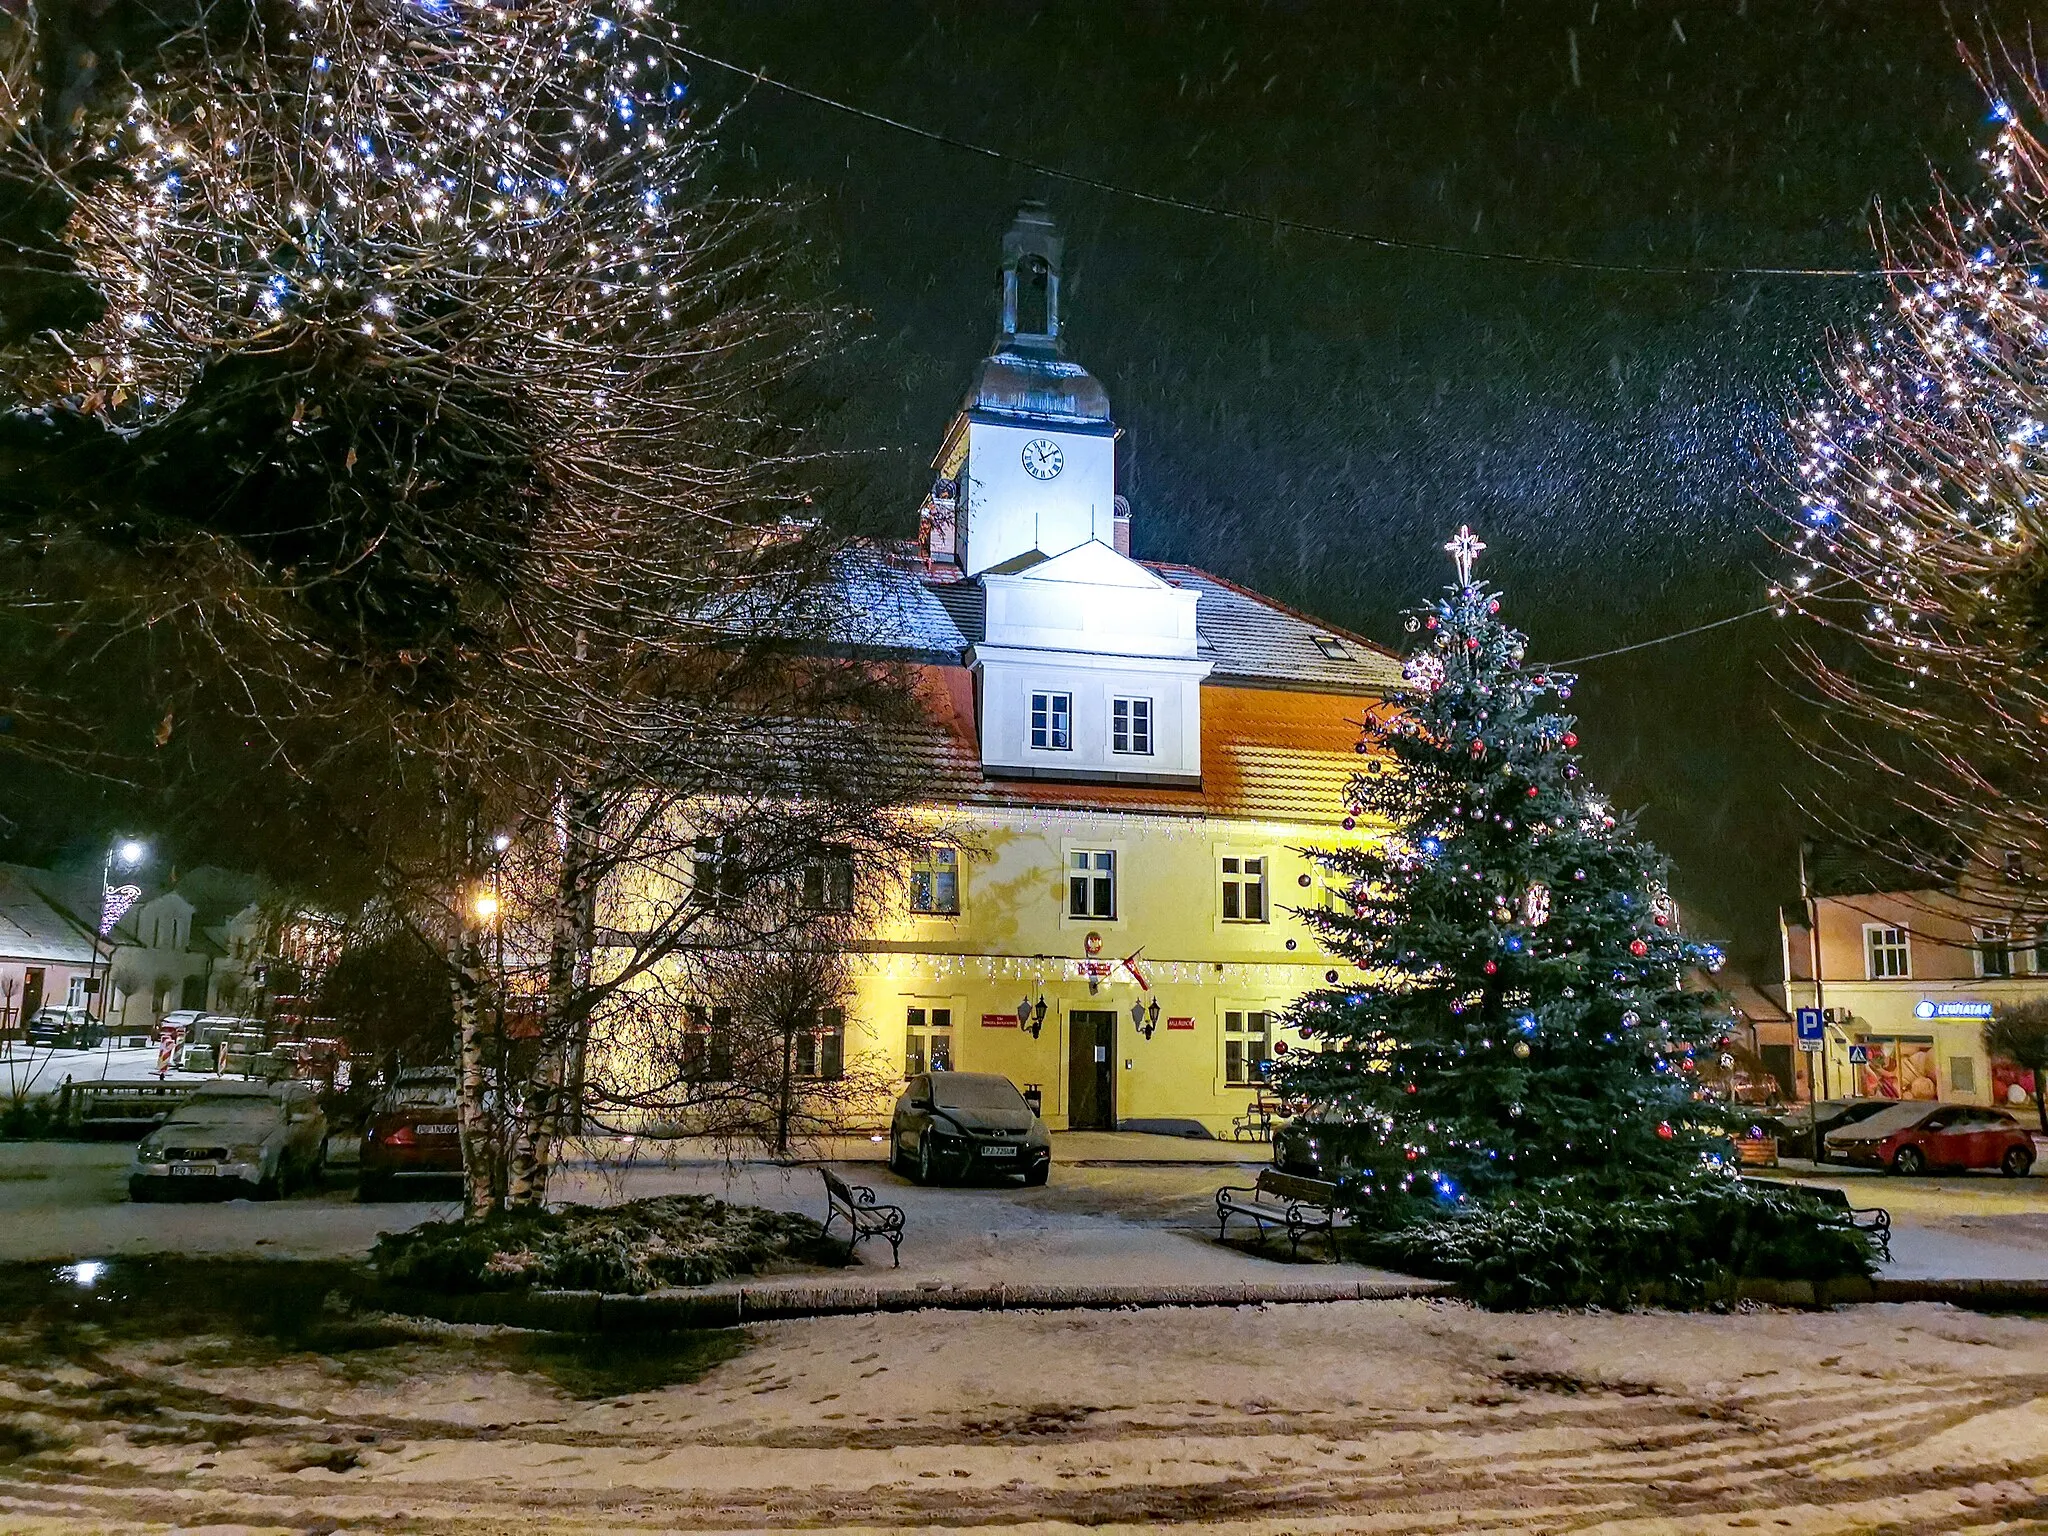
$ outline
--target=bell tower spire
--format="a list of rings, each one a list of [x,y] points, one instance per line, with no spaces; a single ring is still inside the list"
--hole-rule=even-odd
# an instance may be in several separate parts
[[[1060,350],[1059,305],[1060,262],[1064,244],[1044,203],[1027,201],[1020,206],[1012,226],[1003,238],[1001,334],[998,347],[1019,346]]]

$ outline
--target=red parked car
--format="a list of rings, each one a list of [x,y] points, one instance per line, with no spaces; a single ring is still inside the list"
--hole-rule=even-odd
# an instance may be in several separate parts
[[[403,1186],[444,1184],[463,1172],[457,1105],[457,1081],[453,1070],[418,1069],[401,1072],[396,1082],[379,1096],[363,1132],[357,1199],[366,1202],[395,1198]]]
[[[1826,1134],[1829,1153],[1854,1164],[1883,1168],[1908,1176],[1936,1170],[1996,1169],[2011,1178],[2027,1175],[2035,1159],[2033,1135],[2010,1114],[1994,1108],[1912,1102],[1893,1105],[1868,1118]]]

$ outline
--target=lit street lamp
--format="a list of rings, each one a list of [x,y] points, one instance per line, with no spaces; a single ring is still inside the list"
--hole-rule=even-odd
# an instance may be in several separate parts
[[[111,939],[113,929],[141,895],[140,887],[125,880],[119,886],[114,883],[116,869],[132,873],[146,861],[149,851],[146,843],[131,838],[118,840],[110,846],[103,864],[100,912],[93,941],[92,992],[99,997],[98,1021],[104,1036],[108,1017],[111,965],[114,949]],[[90,995],[87,1004],[88,1022],[94,1016]],[[101,953],[101,941],[107,941],[104,962]]]

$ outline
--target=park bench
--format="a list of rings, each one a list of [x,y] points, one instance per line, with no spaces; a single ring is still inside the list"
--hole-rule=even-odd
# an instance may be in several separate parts
[[[1874,1245],[1886,1263],[1891,1261],[1890,1238],[1891,1220],[1888,1210],[1878,1207],[1858,1207],[1851,1202],[1846,1192],[1832,1185],[1802,1186],[1804,1191],[1825,1205],[1848,1211],[1852,1224],[1870,1235]]]
[[[820,1168],[828,1198],[828,1214],[823,1228],[829,1232],[835,1220],[843,1218],[849,1226],[848,1259],[852,1258],[856,1243],[870,1237],[883,1237],[891,1243],[892,1265],[900,1267],[900,1249],[905,1219],[905,1212],[899,1206],[877,1203],[874,1191],[866,1186],[849,1185],[828,1169]]]
[[[1273,1136],[1273,1122],[1276,1115],[1282,1112],[1281,1104],[1261,1090],[1242,1114],[1232,1118],[1232,1135],[1234,1140],[1272,1141]]]
[[[1219,1242],[1224,1237],[1230,1217],[1243,1216],[1255,1221],[1262,1239],[1268,1224],[1287,1230],[1291,1251],[1297,1257],[1301,1238],[1307,1233],[1322,1232],[1334,1251],[1337,1185],[1332,1182],[1262,1168],[1253,1187],[1223,1187],[1215,1195],[1219,1221]]]
[[[162,1123],[173,1110],[193,1095],[191,1085],[154,1082],[121,1082],[100,1081],[69,1084],[70,1101],[76,1105],[80,1137],[138,1138]]]

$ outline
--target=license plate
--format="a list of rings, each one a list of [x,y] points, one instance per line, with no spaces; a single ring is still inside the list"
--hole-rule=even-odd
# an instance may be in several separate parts
[[[999,1157],[1015,1157],[1018,1152],[1018,1148],[1012,1145],[983,1145],[980,1150],[982,1156]]]
[[[213,1176],[218,1174],[217,1166],[209,1164],[174,1164],[169,1167],[169,1175],[174,1176]]]
[[[454,1126],[438,1125],[420,1125],[414,1127],[415,1134],[420,1137],[443,1138],[456,1137],[459,1133],[459,1128]]]

